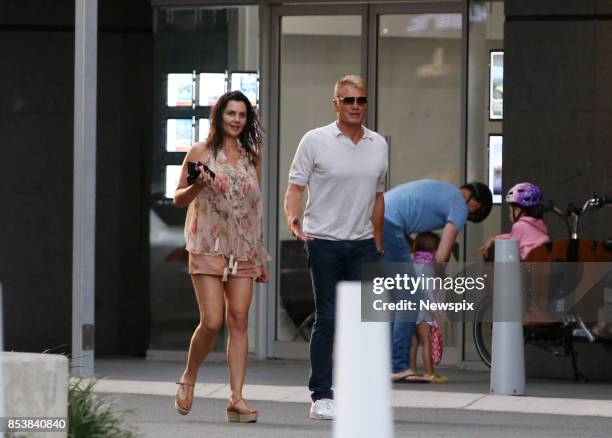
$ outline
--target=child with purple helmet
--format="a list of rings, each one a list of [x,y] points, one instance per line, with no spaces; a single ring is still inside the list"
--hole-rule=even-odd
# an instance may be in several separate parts
[[[519,244],[520,259],[524,259],[531,250],[549,241],[549,237],[547,227],[543,220],[543,199],[541,190],[537,185],[527,182],[516,184],[516,185],[509,190],[505,199],[508,204],[509,217],[512,224],[512,228],[510,233],[502,234],[492,237],[486,241],[482,247],[478,250],[484,257],[488,256],[495,240],[518,240]]]

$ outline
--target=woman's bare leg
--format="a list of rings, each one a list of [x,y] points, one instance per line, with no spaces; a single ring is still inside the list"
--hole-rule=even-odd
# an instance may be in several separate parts
[[[200,365],[206,357],[213,347],[217,335],[223,323],[224,289],[220,278],[215,276],[205,275],[192,275],[192,280],[198,305],[200,317],[200,321],[193,334],[191,339],[186,367],[182,376],[181,381],[189,383],[195,383]],[[192,397],[188,393],[193,387],[181,386],[177,398],[185,402]],[[183,408],[189,410],[191,406],[185,406],[191,403],[181,403]]]
[[[227,283],[226,290],[226,317],[228,329],[227,359],[229,368],[230,386],[230,395],[233,402],[241,399],[247,363],[248,343],[248,313],[252,298],[253,286],[253,279],[244,277],[246,278],[230,278]],[[237,407],[242,408],[242,404],[240,402]]]

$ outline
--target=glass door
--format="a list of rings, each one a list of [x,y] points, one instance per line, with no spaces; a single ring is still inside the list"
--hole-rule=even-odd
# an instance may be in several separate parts
[[[389,188],[419,178],[436,178],[459,184],[464,180],[463,89],[463,19],[461,3],[406,4],[287,6],[272,6],[269,62],[271,98],[269,139],[270,193],[268,244],[273,256],[270,273],[271,281],[267,288],[266,347],[268,356],[306,358],[314,308],[314,300],[303,246],[292,238],[287,228],[283,207],[289,169],[301,137],[309,130],[329,123],[336,118],[331,103],[334,81],[350,73],[360,74],[368,81],[370,102],[367,125],[388,138],[390,153]],[[445,341],[448,347],[457,346],[459,331],[446,327]],[[452,350],[444,358],[453,357]]]
[[[268,356],[306,358],[308,353],[308,343],[314,316],[314,300],[308,267],[302,244],[291,236],[286,223],[283,208],[289,170],[300,140],[307,131],[331,123],[335,118],[332,103],[334,82],[349,73],[365,76],[366,70],[365,54],[366,44],[365,32],[367,7],[363,6],[319,6],[282,6],[272,9],[272,41],[278,44],[272,51],[272,89],[278,91],[278,97],[272,99],[278,110],[272,112],[273,125],[269,135],[272,160],[278,160],[270,166],[278,170],[277,178],[276,207],[273,211],[276,228],[270,231],[270,236],[276,236],[273,263],[275,271],[268,290],[269,301],[268,312]]]
[[[456,184],[461,183],[461,43],[461,14],[381,14],[377,16],[377,29],[376,128],[390,142],[389,171],[389,182],[391,187],[410,181],[425,178],[444,180]]]
[[[437,179],[460,185],[464,180],[464,151],[462,110],[464,97],[463,88],[463,15],[459,5],[384,5],[370,7],[370,37],[369,54],[372,60],[370,67],[370,83],[376,84],[373,88],[375,106],[370,108],[370,115],[375,117],[377,131],[387,139],[389,146],[389,169],[387,181],[388,188],[419,179]],[[445,323],[443,327],[445,355],[444,362],[457,363],[461,331],[457,324]]]

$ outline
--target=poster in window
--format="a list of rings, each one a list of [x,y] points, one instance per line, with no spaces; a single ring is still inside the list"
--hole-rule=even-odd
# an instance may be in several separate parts
[[[193,77],[191,73],[185,74],[171,73],[173,74],[168,74],[167,81],[167,106],[176,107],[192,106],[193,100]]]
[[[201,118],[200,120],[199,118],[198,129],[198,141],[201,142],[205,140],[208,136],[208,135],[210,128],[210,119],[205,118]]]
[[[503,139],[502,135],[494,134],[489,135],[489,143],[488,147],[489,151],[489,181],[488,185],[493,195],[493,202],[496,204],[502,204],[502,159]]]
[[[490,120],[503,120],[503,100],[504,52],[502,51],[490,51],[490,73],[489,96],[489,116]]]
[[[167,131],[166,152],[187,152],[193,143],[193,128],[191,119],[167,119]]]
[[[217,101],[226,91],[226,78],[225,73],[200,73],[199,78],[199,106],[214,106]]]
[[[258,76],[257,72],[232,72],[230,84],[231,84],[231,90],[238,90],[242,92],[249,100],[253,106],[256,106],[258,101]]]
[[[173,197],[179,181],[181,172],[181,165],[167,165],[166,167],[165,196],[167,198],[172,199]]]

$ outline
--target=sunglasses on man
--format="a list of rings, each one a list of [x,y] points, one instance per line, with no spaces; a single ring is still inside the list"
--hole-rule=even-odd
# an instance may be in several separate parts
[[[363,106],[367,104],[369,99],[365,96],[355,97],[351,96],[347,96],[345,97],[336,97],[337,101],[345,105],[353,105],[356,101],[358,105]]]

